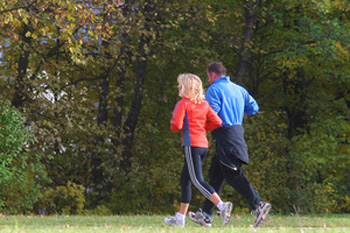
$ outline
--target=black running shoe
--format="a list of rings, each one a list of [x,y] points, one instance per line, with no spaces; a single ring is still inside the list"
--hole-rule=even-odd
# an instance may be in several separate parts
[[[207,216],[201,209],[195,213],[193,212],[189,212],[188,215],[191,220],[196,223],[202,226],[209,227],[213,226],[212,225],[212,220],[213,220],[211,216]]]

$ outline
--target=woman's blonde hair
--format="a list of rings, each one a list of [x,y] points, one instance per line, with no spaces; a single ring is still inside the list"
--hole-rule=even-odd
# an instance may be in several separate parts
[[[177,79],[179,86],[179,88],[181,88],[179,95],[181,97],[185,97],[195,101],[195,103],[199,102],[200,104],[204,99],[205,97],[202,85],[202,82],[200,78],[196,75],[190,73],[186,73],[184,74],[180,74]]]

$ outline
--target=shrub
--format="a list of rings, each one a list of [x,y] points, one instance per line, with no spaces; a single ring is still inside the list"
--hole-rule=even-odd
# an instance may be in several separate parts
[[[82,185],[76,184],[72,182],[68,181],[66,186],[57,186],[53,188],[49,188],[45,191],[39,195],[39,200],[37,206],[43,214],[69,214],[67,215],[76,214],[82,214],[83,212],[85,201],[85,187]]]
[[[43,167],[40,161],[40,154],[32,154],[30,146],[34,139],[25,126],[21,116],[18,110],[10,106],[10,103],[0,97],[0,188],[0,211],[3,211],[7,213],[21,213],[29,211],[33,208],[33,204],[37,199],[37,194],[40,188],[39,179],[45,179],[45,175]]]
[[[98,206],[94,209],[90,210],[85,210],[84,213],[85,215],[92,216],[108,216],[113,215],[112,211],[104,205],[100,205]]]

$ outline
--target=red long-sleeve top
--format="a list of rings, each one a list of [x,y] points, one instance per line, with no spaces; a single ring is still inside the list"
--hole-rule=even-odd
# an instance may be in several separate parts
[[[217,128],[222,125],[222,120],[214,111],[210,106],[206,100],[200,103],[197,103],[185,97],[177,103],[174,110],[170,123],[170,130],[176,132],[182,129],[182,134],[183,146],[191,146],[195,147],[208,148],[208,140],[206,134],[206,132]]]

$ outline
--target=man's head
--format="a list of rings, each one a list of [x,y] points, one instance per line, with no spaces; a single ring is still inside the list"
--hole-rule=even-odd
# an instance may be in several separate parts
[[[226,76],[226,69],[221,63],[213,62],[214,63],[210,63],[207,67],[207,74],[209,83],[211,84],[217,80],[219,78]]]

